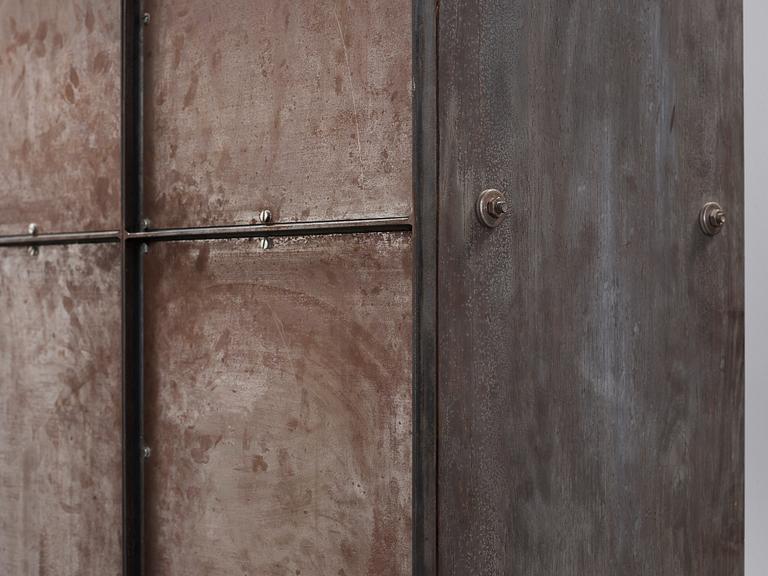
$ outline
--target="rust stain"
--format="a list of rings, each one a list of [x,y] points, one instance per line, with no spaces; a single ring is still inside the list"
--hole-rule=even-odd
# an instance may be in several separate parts
[[[186,93],[185,94],[183,104],[183,108],[188,108],[192,104],[194,100],[196,95],[199,78],[197,74],[193,73]]]
[[[86,10],[85,19],[85,25],[88,33],[92,33],[94,31],[95,21],[95,16],[93,11],[92,6],[89,5]]]
[[[268,470],[268,465],[263,456],[259,455],[252,456],[252,471],[257,473],[260,472],[264,472]]]

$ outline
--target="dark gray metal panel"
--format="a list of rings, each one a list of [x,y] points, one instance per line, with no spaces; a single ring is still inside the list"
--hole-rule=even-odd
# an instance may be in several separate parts
[[[382,576],[407,576],[411,567],[411,246],[409,234],[374,233],[359,235],[276,238],[271,249],[261,250],[259,239],[153,243],[145,257],[145,346],[146,436],[153,453],[145,465],[147,569],[165,576],[195,574],[335,574]]]
[[[675,2],[513,1],[480,0],[474,3],[441,1],[439,40],[440,179],[439,314],[439,549],[441,574],[463,576],[740,575],[743,571],[743,241],[741,0],[683,0]],[[504,190],[511,204],[511,217],[493,232],[478,223],[473,210],[477,193],[491,186]],[[715,238],[704,237],[697,225],[698,210],[709,200],[719,200],[729,212],[725,230]]]
[[[437,97],[437,21],[438,5],[431,0],[414,0],[414,50],[413,55],[414,86],[413,131],[414,153],[413,159],[414,175],[413,296],[413,323],[414,327],[413,366],[413,576],[434,576],[437,569],[437,348],[437,250],[438,246],[437,181],[438,168]]]
[[[411,6],[409,0],[340,2],[325,0],[302,2],[236,0],[221,4],[204,0],[165,2],[150,0],[145,5],[152,18],[146,29],[146,146],[145,213],[158,228],[256,223],[260,209],[269,208],[280,222],[407,216],[411,215]]]
[[[0,574],[19,576],[93,574],[118,576],[122,573],[120,328],[119,323],[119,246],[105,245],[42,246],[37,256],[30,256],[26,248],[3,248],[0,252],[0,511]]]
[[[68,0],[8,0],[0,3],[0,181],[0,235],[26,234],[29,222],[36,222],[43,233],[118,229],[120,221],[119,191],[120,181],[120,4],[119,0],[99,0],[85,3]]]

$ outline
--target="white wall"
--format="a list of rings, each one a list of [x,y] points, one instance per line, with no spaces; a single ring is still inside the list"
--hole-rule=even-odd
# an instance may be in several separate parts
[[[746,292],[746,576],[765,576],[768,572],[768,0],[744,0],[745,122]]]

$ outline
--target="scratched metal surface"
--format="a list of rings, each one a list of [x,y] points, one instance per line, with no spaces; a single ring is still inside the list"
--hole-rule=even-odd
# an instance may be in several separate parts
[[[116,245],[82,245],[76,246],[41,247],[39,256],[30,258],[25,248],[5,248],[0,251],[0,574],[14,576],[121,575],[121,394],[120,390],[119,249]]]
[[[269,208],[280,221],[310,221],[410,215],[411,207],[411,2],[407,0],[339,2],[335,0],[304,2],[234,0],[223,4],[202,0],[146,1],[152,22],[146,28],[146,130],[145,213],[157,227],[251,223],[262,208]]]
[[[411,236],[400,234],[359,235],[277,238],[272,250],[260,250],[258,240],[180,242],[152,245],[146,258],[146,435],[153,452],[147,463],[147,566],[160,575],[223,574],[393,576],[410,574],[411,522]]]
[[[539,0],[518,2],[443,0],[440,4],[440,87],[439,422],[439,573],[443,576],[739,576],[743,575],[744,371],[743,161],[741,0],[692,0],[627,2]],[[512,216],[493,232],[479,225],[473,213],[478,192],[492,185],[507,191]],[[698,230],[698,212],[708,200],[719,200],[729,212],[722,235],[709,239]]]
[[[5,0],[0,3],[0,162],[0,235],[25,233],[29,222],[36,222],[44,232],[116,229],[119,225],[120,160],[119,155],[120,94],[120,2],[116,0],[77,2],[70,0]]]

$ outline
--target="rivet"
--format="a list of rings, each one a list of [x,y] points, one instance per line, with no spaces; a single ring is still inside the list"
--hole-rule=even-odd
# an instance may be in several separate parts
[[[259,217],[259,222],[263,224],[267,224],[271,222],[272,222],[272,214],[270,210],[266,209],[265,209],[260,212]]]
[[[271,249],[273,245],[272,239],[268,237],[264,237],[260,238],[259,243],[261,249],[266,250]]]
[[[34,236],[38,234],[39,228],[38,230],[38,225],[35,223],[30,223],[28,226],[28,234]]]

